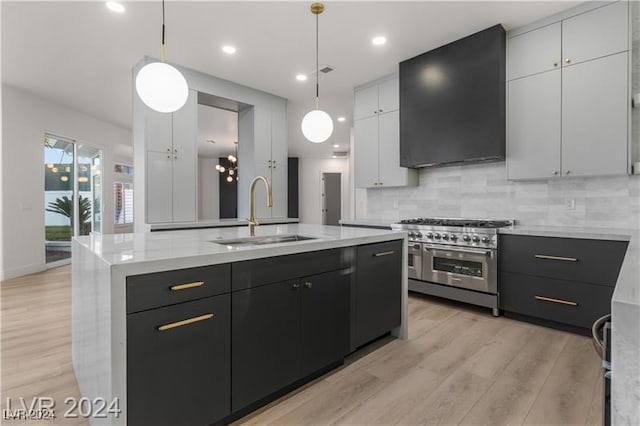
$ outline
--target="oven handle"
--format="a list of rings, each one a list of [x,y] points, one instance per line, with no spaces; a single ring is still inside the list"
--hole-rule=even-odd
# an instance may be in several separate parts
[[[487,256],[491,256],[493,251],[489,249],[485,250],[476,250],[452,246],[438,245],[432,245],[424,244],[425,250],[433,249],[431,250],[446,250],[450,251],[466,253],[483,255]]]

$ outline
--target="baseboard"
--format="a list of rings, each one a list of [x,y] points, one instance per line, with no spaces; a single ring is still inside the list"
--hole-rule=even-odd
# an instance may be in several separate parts
[[[38,264],[33,264],[10,269],[6,269],[0,272],[0,281],[8,280],[13,278],[17,278],[23,276],[35,273],[44,271],[47,269],[47,265],[43,263],[36,263]]]

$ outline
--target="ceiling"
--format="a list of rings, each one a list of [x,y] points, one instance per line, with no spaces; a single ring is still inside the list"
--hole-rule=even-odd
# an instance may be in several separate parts
[[[336,70],[321,77],[320,104],[334,119],[342,115],[348,119],[343,123],[335,122],[335,133],[327,144],[311,144],[304,139],[299,128],[300,119],[313,106],[314,92],[313,78],[301,83],[294,78],[297,73],[311,73],[315,66],[315,20],[309,9],[310,1],[266,2],[204,2],[170,1],[166,3],[167,61],[281,96],[289,99],[289,155],[317,157],[329,157],[337,143],[343,151],[349,143],[354,87],[396,71],[398,62],[498,23],[509,29],[526,24],[579,3],[562,1],[453,1],[399,2],[327,1],[324,14],[320,15],[320,65],[332,65]],[[123,2],[127,11],[121,15],[109,11],[101,1],[2,2],[2,81],[126,128],[131,128],[132,66],[145,55],[159,57],[161,13],[160,3],[155,1]],[[370,41],[373,35],[387,36],[388,42],[382,46],[373,46]],[[225,43],[237,47],[236,55],[226,55],[220,49]]]

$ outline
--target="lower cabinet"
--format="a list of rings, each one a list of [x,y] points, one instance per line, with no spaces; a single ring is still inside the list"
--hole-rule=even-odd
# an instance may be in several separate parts
[[[205,426],[222,419],[230,413],[230,295],[226,294],[130,314],[127,317],[127,425]]]
[[[233,349],[232,372],[232,411],[238,411],[323,368],[342,360],[348,351],[349,314],[348,316],[350,274],[349,270],[340,270],[238,291],[232,294],[232,345]]]
[[[402,241],[396,241],[357,246],[356,275],[355,327],[354,346],[358,347],[387,333],[401,324],[402,282]]]

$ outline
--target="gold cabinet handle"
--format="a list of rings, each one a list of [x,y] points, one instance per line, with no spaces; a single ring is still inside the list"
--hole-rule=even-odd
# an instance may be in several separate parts
[[[196,281],[198,282],[193,282],[176,285],[171,286],[169,290],[176,291],[188,289],[199,287],[205,284],[204,283],[203,281]]]
[[[292,285],[293,290],[294,289],[297,289],[301,286],[299,284],[295,283]]]
[[[305,282],[305,287],[310,288],[312,288],[313,284],[310,282]]]
[[[553,65],[555,67],[559,66],[558,65],[558,62],[554,62]]]
[[[567,64],[571,63],[571,59],[570,58],[566,58],[565,61]]]
[[[576,306],[579,305],[575,302],[559,299],[547,297],[543,296],[535,295],[535,299],[538,300],[543,301],[560,304],[572,306]]]
[[[210,313],[191,318],[171,323],[159,326],[156,328],[160,331],[164,331],[183,326],[210,319],[213,318],[214,314]]]
[[[550,260],[554,260],[572,262],[577,262],[578,260],[577,258],[556,256],[544,255],[537,254],[536,253],[535,258],[539,259]]]
[[[395,253],[395,251],[385,251],[387,252],[382,252],[376,253],[372,256],[376,257],[380,257],[390,255]]]

